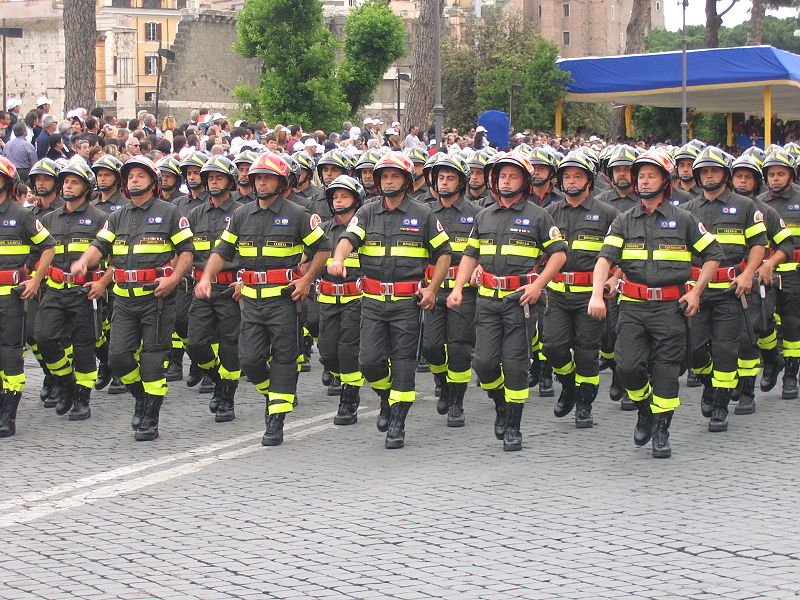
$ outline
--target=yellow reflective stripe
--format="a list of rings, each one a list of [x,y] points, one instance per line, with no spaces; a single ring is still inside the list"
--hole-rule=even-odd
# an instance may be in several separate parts
[[[465,242],[451,242],[451,249],[455,252],[462,252],[466,249],[467,243]]]
[[[602,248],[603,242],[580,240],[576,240],[571,243],[571,249],[576,250],[582,250],[586,251],[599,252]]]
[[[398,402],[404,402],[411,403],[415,401],[416,391],[401,391],[390,389],[389,400],[390,406]]]
[[[776,266],[776,271],[783,272],[787,272],[796,271],[800,265],[800,263],[792,262],[782,263]]]
[[[433,248],[437,248],[450,239],[446,232],[442,231],[428,242]]]
[[[55,246],[54,247],[54,253],[57,255],[63,254],[65,251],[63,244],[59,244]]]
[[[194,249],[197,251],[206,251],[211,249],[211,242],[206,240],[197,240],[193,240]]]
[[[193,236],[193,233],[189,227],[181,229],[171,236],[169,237],[174,245],[177,245],[189,238]]]
[[[141,287],[136,287],[128,289],[121,288],[118,284],[115,284],[113,288],[113,293],[119,296],[123,297],[142,296],[154,294],[152,290],[147,290]]]
[[[515,290],[497,290],[481,285],[478,289],[478,294],[485,297],[494,298],[502,298],[506,296],[515,292]]]
[[[42,229],[32,236],[31,240],[34,244],[38,244],[44,241],[50,234],[48,230],[43,226]]]
[[[711,233],[707,232],[704,235],[694,243],[693,247],[697,252],[701,252],[710,244],[716,239]]]
[[[359,226],[355,224],[351,224],[347,226],[346,232],[355,234],[359,239],[363,240],[366,235],[365,230]]]
[[[558,236],[558,237],[550,239],[547,240],[542,243],[543,248],[547,248],[550,245],[556,242],[560,241],[564,241],[566,240],[562,236]]]
[[[345,304],[361,298],[361,295],[345,296],[331,296],[323,294],[317,294],[315,300],[320,303],[331,304]]]
[[[29,254],[31,249],[30,245],[20,244],[13,244],[15,245],[0,246],[0,255],[10,255],[25,254]]]
[[[256,257],[258,254],[258,247],[242,247],[240,246],[236,248],[241,257]]]
[[[607,235],[603,242],[605,245],[609,245],[614,246],[620,248],[623,246],[624,240],[623,238],[618,236],[612,235]]]
[[[732,286],[732,282],[708,282],[707,287],[711,288],[726,289]]]
[[[239,237],[228,230],[223,230],[220,236],[221,240],[231,244],[235,244]]]
[[[644,249],[623,249],[621,253],[621,260],[648,260],[648,251]]]
[[[343,265],[346,267],[350,267],[359,268],[360,266],[360,258],[356,257],[351,258],[349,257],[343,261]]]
[[[283,289],[287,287],[286,285],[274,286],[275,287],[256,288],[244,285],[241,288],[241,294],[246,297],[251,298],[259,298],[276,297],[281,295]]]
[[[478,240],[479,239],[470,237],[468,240],[467,245],[468,245],[474,248],[478,249],[480,245]]]
[[[97,232],[97,237],[100,239],[105,241],[112,244],[116,237],[114,233],[109,230],[104,228]]]
[[[535,258],[541,255],[541,250],[535,246],[531,247],[503,244],[505,245],[500,246],[500,255],[508,255],[528,257]]]
[[[673,411],[680,406],[680,401],[678,397],[673,397],[669,398],[663,397],[653,394],[650,406],[651,413],[660,413]]]
[[[292,245],[294,246],[284,247],[266,246],[262,247],[262,256],[283,257],[289,257],[298,255],[303,253],[303,247],[299,245]]]
[[[690,262],[691,260],[691,252],[687,251],[663,250],[653,250],[652,254],[653,260],[662,260],[671,261]]]
[[[135,244],[133,247],[133,254],[153,254],[170,253],[174,250],[172,244]]]
[[[715,236],[719,243],[723,244],[738,245],[745,245],[745,236],[742,234],[720,234],[718,232]]]
[[[116,244],[112,246],[112,253],[115,255],[127,255],[129,250],[129,246],[120,244]]]
[[[377,257],[381,256],[385,256],[386,247],[380,246],[365,246],[363,245],[359,247],[359,253],[368,256],[373,256]]]
[[[529,395],[529,390],[527,387],[521,390],[516,390],[506,387],[504,396],[507,403],[518,403],[520,404],[525,402]]]
[[[83,252],[88,249],[90,244],[87,242],[72,242],[67,245],[67,252]],[[63,245],[62,250],[63,252]]]
[[[312,245],[324,235],[323,230],[319,227],[315,227],[309,234],[304,237],[302,241],[307,247]]]
[[[392,301],[398,301],[407,300],[410,298],[407,296],[398,296],[394,295],[390,296],[386,296],[376,295],[364,293],[363,297],[372,299],[378,301],[386,301],[387,298]]]
[[[480,244],[479,247],[479,255],[496,255],[498,246],[490,244]]]
[[[800,224],[787,224],[787,228],[791,231],[792,235],[796,236],[800,236]]]
[[[749,238],[766,231],[766,228],[763,222],[758,222],[745,229],[745,237]]]
[[[563,282],[558,282],[552,281],[547,284],[548,288],[554,291],[566,293],[568,291],[572,293],[577,293],[590,292],[594,289],[591,286],[568,285]]]
[[[790,231],[786,228],[782,228],[773,236],[773,240],[776,245],[780,244],[784,240],[792,235]]]
[[[426,248],[422,248],[401,246],[392,246],[390,249],[390,256],[421,258],[429,258],[429,252]]]

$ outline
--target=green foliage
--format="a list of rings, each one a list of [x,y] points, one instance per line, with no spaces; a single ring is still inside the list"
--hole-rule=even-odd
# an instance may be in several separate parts
[[[371,0],[352,11],[345,22],[346,39],[344,45],[344,58],[340,66],[339,77],[345,100],[350,106],[350,113],[353,117],[360,107],[372,101],[374,91],[382,80],[385,72],[394,61],[405,54],[405,27],[402,19],[391,10],[385,0]]]
[[[445,119],[447,127],[454,127],[461,131],[466,131],[471,127],[475,126],[479,112],[475,93],[476,79],[478,71],[478,58],[472,48],[454,45],[450,40],[442,47],[442,96],[445,109]]]
[[[800,39],[792,34],[797,27],[797,19],[791,17],[782,19],[767,15],[764,19],[763,34],[763,44],[770,45],[780,49],[795,53],[800,53]],[[682,49],[681,35],[680,31],[673,32],[659,29],[650,30],[645,42],[645,52],[656,52],[678,50]],[[747,39],[747,29],[748,23],[744,22],[732,28],[724,26],[720,28],[719,37],[720,47],[745,46]],[[705,41],[705,27],[701,25],[687,26],[687,49],[699,49],[704,47]]]
[[[704,113],[693,115],[691,119],[694,137],[704,140],[714,145],[721,144],[725,144],[727,137],[727,115],[716,113]]]
[[[644,137],[653,136],[659,140],[669,140],[678,145],[681,139],[680,123],[681,119],[681,109],[656,107],[652,106],[635,106],[633,112],[634,134],[638,137]]]
[[[612,112],[610,107],[606,104],[598,104],[574,102],[564,102],[564,131],[574,132],[581,128],[590,135],[593,134],[608,135],[611,130],[612,124]]]

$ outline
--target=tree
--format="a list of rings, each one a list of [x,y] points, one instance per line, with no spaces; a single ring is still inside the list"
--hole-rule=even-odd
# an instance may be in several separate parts
[[[705,0],[706,27],[705,47],[710,48],[715,48],[719,47],[719,31],[722,25],[722,17],[735,5],[738,0],[730,0],[730,5],[719,14],[717,10],[717,4],[718,0]]]
[[[467,131],[470,127],[474,127],[479,113],[475,91],[476,87],[476,78],[479,71],[479,60],[472,46],[460,46],[450,40],[443,45],[442,52],[442,96],[445,109],[445,121],[449,127],[454,127],[461,131]]]
[[[413,36],[413,62],[412,71],[413,75],[408,91],[406,103],[406,108],[403,118],[403,129],[408,132],[413,125],[421,125],[431,122],[433,100],[435,68],[435,51],[432,32],[435,24],[434,19],[440,18],[438,10],[443,3],[441,0],[419,0],[419,16],[414,25]]]
[[[339,127],[349,111],[337,78],[336,59],[337,42],[325,27],[320,0],[247,0],[237,22],[238,38],[233,47],[241,55],[250,58],[257,57],[262,61],[263,69],[258,87],[241,85],[234,89],[234,94],[244,106],[246,115],[251,118],[264,118],[275,123],[297,123],[307,128],[318,127],[329,130]]]
[[[765,13],[768,8],[776,8],[794,6],[798,5],[798,0],[752,0],[752,6],[750,16],[750,20],[747,25],[747,45],[759,45],[763,43]]]
[[[394,61],[405,54],[405,26],[402,19],[390,9],[386,0],[371,0],[353,10],[348,17],[345,24],[344,58],[340,66],[339,77],[345,100],[350,105],[350,115],[354,116],[360,107],[371,102],[374,91],[382,80],[385,72]]]
[[[96,5],[94,0],[64,0],[63,13],[65,48],[65,89],[64,112],[80,107],[91,109],[95,104],[96,78],[96,65],[95,42],[97,37],[96,28]]]
[[[651,28],[651,4],[650,0],[634,0],[631,11],[631,17],[626,28],[626,40],[624,54],[633,54],[642,53],[645,49],[645,40],[647,35]],[[625,134],[625,130],[624,107],[614,108],[612,132],[615,137],[621,136]]]

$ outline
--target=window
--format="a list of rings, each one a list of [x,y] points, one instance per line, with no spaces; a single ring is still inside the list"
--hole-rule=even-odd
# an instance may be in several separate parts
[[[541,3],[538,7],[538,16],[540,20],[542,17],[542,6]]]
[[[179,10],[182,9],[186,9],[187,7],[187,0],[177,0],[176,8]]]
[[[155,54],[149,54],[145,56],[145,75],[157,75],[158,71],[159,57]]]
[[[131,6],[131,0],[112,0],[111,5],[112,7],[117,8],[130,8]]]
[[[155,91],[148,91],[150,92],[145,92],[144,96],[144,100],[147,102],[151,102],[155,101],[155,95],[156,95]]]
[[[142,0],[142,8],[151,9],[162,9],[162,4],[161,0]]]
[[[563,16],[565,17],[569,17],[570,15],[570,6],[568,3],[564,3],[563,6]]]
[[[570,44],[570,32],[563,32],[563,45],[565,46],[569,46]]]
[[[614,21],[615,19],[615,5],[613,4],[611,4],[610,9],[610,17],[611,21]]]
[[[145,40],[151,42],[161,41],[161,23],[155,22],[145,22]]]
[[[659,12],[661,7],[661,3],[660,2],[656,2],[655,8],[656,12]]]

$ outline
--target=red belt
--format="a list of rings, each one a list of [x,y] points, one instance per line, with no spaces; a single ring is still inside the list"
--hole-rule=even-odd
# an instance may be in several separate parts
[[[800,250],[796,250],[798,249],[794,250],[793,255],[791,262],[800,262]]]
[[[747,265],[744,261],[737,266],[723,267],[716,270],[710,282],[728,282],[733,281],[741,270]],[[698,267],[692,267],[691,272],[691,279],[695,282],[699,277],[702,269]]]
[[[168,277],[172,275],[174,271],[173,267],[167,264],[163,267],[150,269],[125,269],[115,268],[113,276],[115,282],[120,283],[126,282],[131,283],[154,283],[158,277]]]
[[[563,283],[570,285],[579,285],[588,286],[593,284],[593,272],[560,272],[553,277],[553,281]]]
[[[531,272],[521,276],[502,276],[494,275],[483,270],[480,274],[479,282],[483,286],[497,290],[515,290],[522,286],[529,284],[536,280],[540,274],[535,272]]]
[[[65,283],[81,285],[91,281],[99,281],[106,271],[99,270],[87,273],[85,276],[78,277],[71,274],[71,273],[55,267],[51,267],[48,269],[47,276],[53,281],[59,283]]]
[[[457,275],[458,269],[458,265],[449,267],[447,272],[446,279],[455,280]],[[428,265],[425,269],[425,278],[428,282],[431,280],[434,274],[435,270],[435,265]]]
[[[283,284],[288,284],[299,277],[291,267],[286,269],[274,269],[263,271],[239,270],[237,273],[238,281],[246,285]]]
[[[675,285],[660,287],[650,287],[638,284],[623,279],[619,279],[617,289],[626,296],[636,299],[652,301],[660,301],[677,300],[685,294],[686,290],[686,285]]]
[[[363,292],[367,294],[377,295],[410,297],[418,293],[420,288],[420,282],[416,281],[390,282],[384,282],[364,277],[358,281],[358,288]]]
[[[357,296],[361,295],[361,292],[356,281],[353,281],[341,283],[335,283],[323,280],[319,280],[316,285],[316,291],[320,294],[332,296]]]
[[[17,285],[21,283],[25,278],[23,274],[20,270],[0,270],[0,285]]]
[[[212,283],[229,284],[236,282],[236,277],[233,271],[221,271],[215,276],[211,280]],[[193,274],[194,278],[198,281],[202,278],[204,271],[200,269],[194,269]]]

